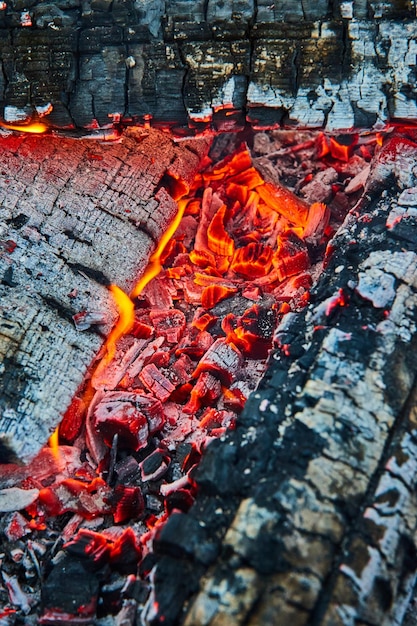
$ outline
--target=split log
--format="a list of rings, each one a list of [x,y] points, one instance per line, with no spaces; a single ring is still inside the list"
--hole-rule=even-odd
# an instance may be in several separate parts
[[[155,594],[148,608],[147,624],[198,626],[291,624],[317,626],[384,625],[401,624],[417,575],[416,420],[417,394],[417,312],[416,251],[417,192],[415,168],[417,147],[401,141],[388,147],[372,171],[365,195],[328,246],[325,270],[312,294],[311,304],[300,314],[287,314],[276,331],[276,347],[261,385],[248,402],[234,432],[210,444],[194,476],[199,488],[196,502],[188,513],[174,513],[156,537],[155,548],[160,557],[153,575]],[[395,153],[402,159],[394,181]]]
[[[245,117],[257,127],[285,124],[342,129],[371,126],[395,118],[414,120],[416,116],[416,33],[415,6],[411,0],[369,0],[336,2],[304,0],[300,2],[260,0],[221,1],[133,0],[57,0],[47,3],[36,0],[7,0],[0,10],[0,57],[2,61],[0,80],[0,104],[4,122],[14,124],[42,116],[50,126],[58,128],[89,128],[91,124],[106,125],[121,121],[128,124],[150,120],[174,126],[189,125],[200,127],[211,122],[215,128],[232,128],[244,124]]]
[[[37,453],[57,426],[117,316],[108,287],[112,282],[128,293],[143,271],[156,244],[177,211],[177,204],[170,194],[178,191],[178,178],[184,186],[190,183],[208,146],[206,140],[192,140],[176,145],[168,135],[155,130],[128,131],[118,142],[108,144],[95,141],[62,139],[52,136],[11,136],[0,138],[0,459],[3,463],[12,454],[25,461]]]

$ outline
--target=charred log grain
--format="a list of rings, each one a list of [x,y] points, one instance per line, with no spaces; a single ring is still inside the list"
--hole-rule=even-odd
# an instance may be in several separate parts
[[[123,2],[66,0],[49,2],[10,0],[0,10],[0,56],[2,63],[0,78],[0,106],[4,123],[14,124],[41,116],[54,128],[90,128],[93,123],[102,126],[121,121],[127,124],[140,123],[149,119],[172,126],[213,124],[215,128],[240,127],[246,118],[257,126],[288,124],[335,129],[372,126],[394,118],[416,119],[416,35],[415,6],[411,0],[332,2],[328,0],[272,3],[268,0],[228,2],[213,0],[195,2],[128,0]]]
[[[381,162],[372,169],[368,186],[374,199],[365,194],[329,245],[324,272],[313,292],[311,304],[300,314],[286,314],[276,332],[276,345],[265,378],[247,404],[234,432],[210,444],[194,477],[199,487],[196,503],[187,514],[181,514],[184,528],[198,527],[198,542],[185,545],[178,518],[169,520],[154,543],[160,559],[155,572],[155,593],[146,622],[193,626],[294,624],[316,626],[366,624],[375,626],[401,624],[416,579],[417,557],[415,534],[417,523],[416,477],[417,442],[416,433],[417,316],[415,231],[417,218],[414,168],[417,151],[404,143],[401,152],[408,155],[395,184],[391,183],[388,192],[381,183]],[[165,603],[167,572],[174,570],[184,574],[171,581],[170,593],[176,597],[175,605]],[[392,173],[388,150],[384,159],[385,182]],[[201,581],[196,593],[196,575]]]
[[[117,316],[108,287],[112,282],[128,292],[146,266],[149,256],[178,209],[168,184],[175,186],[178,177],[184,185],[190,183],[207,146],[206,140],[183,142],[178,147],[166,134],[152,130],[127,132],[119,142],[108,144],[94,141],[62,139],[51,136],[11,136],[0,138],[0,424],[1,462],[12,454],[25,461],[35,455],[56,427]]]

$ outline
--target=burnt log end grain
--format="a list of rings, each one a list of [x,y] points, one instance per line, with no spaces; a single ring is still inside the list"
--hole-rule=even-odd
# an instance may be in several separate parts
[[[414,168],[417,152],[410,151],[395,185],[391,180],[389,192],[381,185],[379,166],[373,168],[367,188],[374,199],[366,196],[349,215],[329,245],[325,269],[311,295],[311,303],[302,313],[285,315],[275,335],[276,347],[258,390],[249,399],[234,431],[209,445],[194,476],[199,488],[196,503],[187,514],[197,528],[212,529],[210,557],[195,594],[195,582],[182,590],[182,609],[149,616],[148,622],[192,626],[295,624],[317,626],[362,624],[390,626],[401,624],[416,580],[417,560],[415,533],[417,525],[416,474],[417,452],[416,423],[417,315],[415,231],[417,218]],[[156,538],[156,552],[176,559],[181,548],[167,521],[162,538]],[[181,552],[181,560],[203,565],[191,540],[186,554]],[[155,606],[162,591],[155,583]],[[162,557],[156,572],[165,568]],[[154,580],[164,580],[162,570]]]
[[[137,124],[149,119],[176,127],[191,125],[200,129],[211,123],[216,129],[239,128],[247,120],[258,127],[283,124],[344,130],[353,126],[369,127],[396,118],[412,120],[416,117],[416,25],[414,4],[410,0],[330,2],[326,0],[296,3],[244,0],[237,2],[144,1],[109,2],[105,0],[49,2],[10,0],[0,10],[0,57],[3,65],[0,80],[0,105],[3,122],[13,124],[43,116],[50,126],[62,129],[110,125],[114,122]]]
[[[0,421],[1,461],[6,462],[11,454],[25,461],[37,453],[57,426],[117,316],[108,286],[113,283],[128,293],[146,266],[150,255],[176,213],[177,205],[172,196],[179,176],[185,185],[190,183],[208,146],[206,140],[192,140],[176,145],[168,135],[155,130],[131,131],[114,144],[58,138],[54,136],[8,136],[0,138]]]

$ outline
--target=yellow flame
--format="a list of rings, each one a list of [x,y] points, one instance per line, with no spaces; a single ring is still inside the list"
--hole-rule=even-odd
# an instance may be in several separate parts
[[[38,122],[30,124],[24,125],[20,125],[8,124],[0,122],[0,127],[4,128],[8,130],[16,131],[35,134],[40,134],[44,133],[48,130],[48,126],[42,123]]]
[[[150,258],[149,263],[143,275],[132,291],[131,297],[134,298],[141,294],[143,290],[146,286],[154,277],[158,275],[162,267],[160,259],[163,252],[166,246],[176,231],[181,221],[187,204],[185,200],[177,200],[178,210],[176,215],[161,238],[161,239],[157,248]]]
[[[132,327],[134,323],[134,305],[132,301],[126,293],[116,285],[112,285],[108,288],[112,294],[113,298],[118,310],[119,318],[107,339],[105,346],[107,352],[105,359],[108,363],[114,356],[116,351],[116,344],[120,337],[129,331]]]
[[[54,457],[56,461],[60,461],[59,442],[59,427],[57,427],[53,434],[49,437],[48,444]]]

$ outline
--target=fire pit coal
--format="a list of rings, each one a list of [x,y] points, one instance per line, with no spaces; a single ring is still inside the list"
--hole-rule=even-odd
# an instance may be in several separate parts
[[[353,141],[312,133],[255,133],[250,152],[233,137],[218,137],[210,156],[224,159],[198,175],[188,194],[179,201],[183,216],[177,231],[158,260],[163,270],[140,291],[134,291],[134,311],[126,333],[114,343],[114,353],[102,361],[84,383],[61,425],[57,450],[45,449],[28,468],[2,466],[1,475],[2,532],[6,538],[2,566],[4,611],[0,618],[12,624],[111,624],[216,624],[267,624],[294,619],[301,623],[330,623],[343,603],[362,617],[363,596],[343,595],[350,569],[361,577],[359,557],[366,549],[377,580],[392,590],[392,608],[374,605],[373,610],[398,615],[409,596],[415,570],[406,558],[413,544],[402,517],[412,524],[414,512],[407,463],[412,463],[412,426],[403,412],[417,365],[406,347],[414,341],[413,244],[401,234],[414,213],[404,199],[412,196],[416,148],[412,137],[385,138],[381,135],[353,136]],[[382,526],[385,513],[399,542],[378,546],[369,524]],[[383,512],[384,495],[395,483],[405,508]],[[374,557],[374,549],[389,563],[403,554],[403,587],[395,586],[395,571]],[[394,174],[398,187],[386,201],[378,189]],[[339,553],[342,539],[349,548],[349,561]],[[266,372],[266,357],[275,344]],[[343,216],[356,204],[341,228]],[[373,599],[374,587],[364,590]],[[357,203],[364,184],[366,195]],[[366,181],[362,170],[371,169]]]

